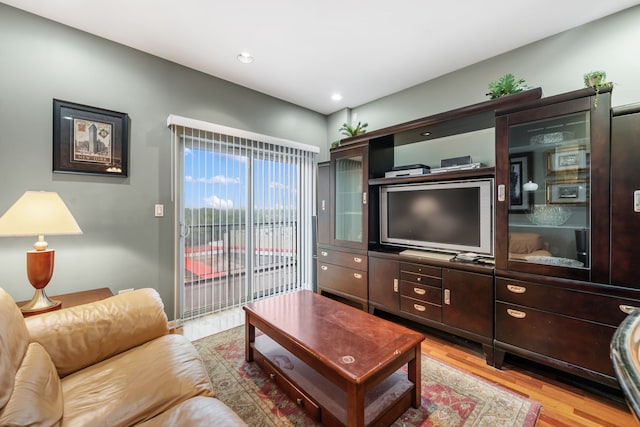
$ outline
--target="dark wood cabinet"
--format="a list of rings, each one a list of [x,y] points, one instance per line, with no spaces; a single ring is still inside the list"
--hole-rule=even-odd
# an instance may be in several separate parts
[[[338,148],[331,152],[331,176],[332,208],[331,234],[333,245],[348,248],[366,250],[368,243],[368,181],[369,149],[368,144],[360,144],[360,145],[343,149]]]
[[[493,274],[481,274],[448,268],[443,270],[443,286],[444,290],[443,309],[443,323],[471,334],[467,336],[483,344],[485,355],[488,361],[492,362],[493,356],[492,342],[493,338],[494,281]]]
[[[640,174],[637,170],[640,166],[640,104],[613,108],[612,121],[611,152],[611,242],[611,283],[617,285],[640,289],[640,269],[635,261],[640,259],[640,247],[638,240],[640,233]]]
[[[317,244],[324,245],[329,245],[332,243],[331,234],[331,229],[332,213],[331,208],[332,204],[331,183],[331,173],[330,162],[318,163],[317,188]]]
[[[398,261],[373,256],[369,256],[369,311],[373,312],[375,308],[385,308],[393,312],[400,311],[399,275],[400,273]]]
[[[368,311],[368,259],[365,253],[360,253],[347,252],[319,245],[317,256],[317,289],[320,294],[331,297],[363,310]]]
[[[633,212],[633,192],[640,184],[634,169],[640,156],[631,148],[634,126],[630,117],[617,121],[610,117],[610,92],[600,93],[597,108],[594,104],[595,90],[585,89],[551,97],[498,114],[496,121],[496,237],[495,367],[501,366],[505,352],[513,353],[610,386],[617,386],[609,353],[609,345],[616,328],[629,312],[640,306],[640,293],[631,289],[640,287],[637,274],[633,276],[630,258],[635,250],[631,241],[640,230],[640,222]],[[521,184],[528,181],[536,182],[539,190],[526,191]],[[526,160],[526,167],[514,165],[514,159]],[[522,173],[513,182],[514,171]]]
[[[634,264],[640,257],[640,246],[635,242],[640,233],[640,175],[636,170],[640,162],[640,104],[611,109],[611,88],[602,87],[597,95],[591,87],[542,99],[539,88],[347,138],[331,154],[331,161],[319,167],[319,230],[325,230],[319,241],[318,270],[319,291],[372,312],[383,311],[483,344],[487,362],[499,367],[508,352],[611,386],[617,386],[609,356],[609,343],[616,328],[629,312],[640,307],[640,272]],[[469,180],[494,178],[493,199],[493,258],[481,265],[401,254],[403,248],[381,244],[380,187]],[[433,164],[433,158],[443,159],[440,142],[446,137],[448,147],[454,145],[461,133],[465,142],[495,151],[495,157],[478,168],[404,177],[384,176],[397,162]],[[408,156],[403,145],[418,144],[415,157]],[[468,134],[483,135],[469,143]],[[359,274],[364,278],[366,289],[356,279]]]

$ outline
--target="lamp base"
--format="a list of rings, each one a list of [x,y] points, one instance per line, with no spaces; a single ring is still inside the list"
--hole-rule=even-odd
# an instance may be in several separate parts
[[[23,314],[35,314],[47,312],[57,310],[61,308],[61,302],[56,300],[52,300],[48,297],[43,289],[37,289],[32,299],[27,303],[21,306],[20,309]]]

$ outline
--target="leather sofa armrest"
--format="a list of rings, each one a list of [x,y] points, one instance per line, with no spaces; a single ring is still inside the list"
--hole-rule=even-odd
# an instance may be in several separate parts
[[[163,303],[156,290],[148,288],[125,293],[92,303],[77,306],[26,318],[26,322],[32,342],[38,342],[47,350],[60,376],[64,376],[113,356],[168,333],[168,325]]]

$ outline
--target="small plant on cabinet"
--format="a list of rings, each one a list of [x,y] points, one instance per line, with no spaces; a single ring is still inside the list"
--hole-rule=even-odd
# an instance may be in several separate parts
[[[350,125],[346,123],[343,124],[343,125],[339,130],[342,134],[348,137],[353,136],[355,136],[363,133],[366,132],[366,128],[368,125],[368,123],[364,123],[358,122],[359,123],[355,126]]]
[[[520,79],[516,80],[515,75],[508,73],[500,78],[488,84],[489,91],[486,95],[490,97],[490,99],[496,99],[506,95],[521,92],[528,88],[522,84],[526,81],[524,79]]]
[[[596,70],[598,71],[592,71],[584,74],[584,83],[586,87],[593,87],[596,91],[596,95],[594,101],[594,108],[598,108],[597,107],[599,92],[602,87],[612,88],[612,82],[606,82],[606,71]]]

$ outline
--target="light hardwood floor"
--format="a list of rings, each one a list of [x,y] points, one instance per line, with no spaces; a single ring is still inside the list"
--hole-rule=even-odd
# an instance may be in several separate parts
[[[576,378],[545,368],[514,357],[506,359],[503,369],[499,370],[486,364],[480,347],[463,341],[457,342],[448,338],[444,339],[428,332],[422,346],[422,351],[432,357],[464,370],[509,389],[516,393],[541,403],[542,409],[537,423],[537,427],[560,426],[609,426],[616,427],[639,426],[625,405],[620,392],[612,392],[604,387],[591,384],[576,386],[570,383]],[[606,395],[589,390],[589,386],[598,389]]]

